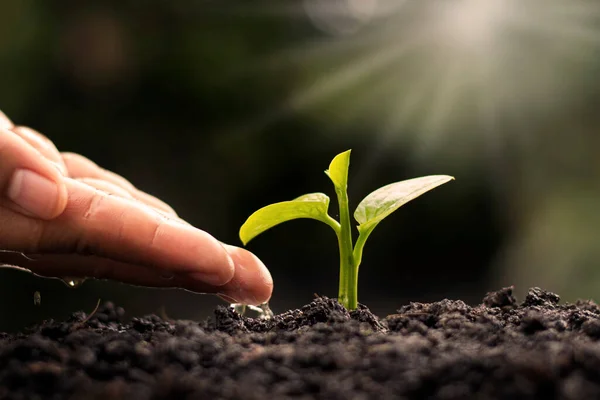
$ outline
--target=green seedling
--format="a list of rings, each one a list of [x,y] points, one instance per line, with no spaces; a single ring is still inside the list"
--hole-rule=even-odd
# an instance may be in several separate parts
[[[366,240],[380,222],[400,207],[408,202],[455,178],[445,175],[432,175],[393,183],[377,189],[362,200],[354,211],[354,217],[358,224],[358,239],[353,243],[347,188],[348,172],[351,149],[338,155],[334,158],[325,172],[333,182],[338,200],[340,223],[327,214],[330,201],[328,196],[322,193],[312,193],[301,196],[293,200],[272,204],[262,208],[252,214],[241,227],[239,234],[241,240],[245,245],[256,236],[283,222],[301,218],[315,219],[329,225],[335,232],[338,239],[340,259],[339,292],[338,301],[349,310],[357,309],[357,295],[358,273]]]

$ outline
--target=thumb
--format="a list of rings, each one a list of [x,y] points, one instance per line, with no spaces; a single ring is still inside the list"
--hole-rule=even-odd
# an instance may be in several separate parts
[[[16,134],[0,127],[0,188],[1,192],[0,207],[7,207],[24,215],[46,220],[55,218],[64,212],[67,202],[67,190],[62,176],[53,163],[42,156],[37,150]]]

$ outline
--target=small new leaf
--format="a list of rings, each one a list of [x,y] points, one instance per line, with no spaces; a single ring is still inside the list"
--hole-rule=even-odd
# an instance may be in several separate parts
[[[293,200],[272,204],[262,208],[252,214],[240,228],[239,236],[244,245],[255,237],[269,229],[281,223],[295,219],[304,218],[308,218],[322,221],[329,224],[327,212],[330,200],[328,196],[322,193],[311,193],[299,197]]]
[[[344,152],[337,155],[331,162],[328,170],[324,171],[330,178],[334,185],[337,190],[346,190],[347,186],[348,176],[348,172],[350,160],[351,149]]]
[[[364,231],[372,229],[382,220],[406,203],[437,187],[455,178],[445,175],[432,175],[398,182],[387,185],[373,192],[363,199],[354,213],[354,217],[359,224],[359,231]]]

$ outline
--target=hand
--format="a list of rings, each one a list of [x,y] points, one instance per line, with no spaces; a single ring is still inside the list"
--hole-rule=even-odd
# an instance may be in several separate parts
[[[204,231],[195,228],[180,219],[168,205],[154,197],[138,190],[124,178],[101,168],[83,156],[70,153],[60,153],[49,139],[32,129],[16,126],[0,111],[0,250],[0,263],[25,268],[40,276],[109,279],[137,285],[159,287],[178,287],[197,292],[218,294],[226,300],[256,305],[268,300],[271,295],[273,283],[269,272],[259,259],[246,250],[221,243]]]

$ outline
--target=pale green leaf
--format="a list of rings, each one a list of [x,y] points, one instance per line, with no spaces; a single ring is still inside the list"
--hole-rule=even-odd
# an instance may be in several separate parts
[[[374,228],[378,223],[406,203],[439,186],[455,178],[445,175],[432,175],[403,181],[390,184],[376,190],[363,199],[355,211],[354,216],[359,225],[359,230],[363,231]]]
[[[240,239],[245,245],[256,236],[273,227],[279,224],[290,220],[302,218],[307,218],[319,220],[327,223],[327,213],[330,200],[328,196],[322,193],[311,193],[299,197],[291,201],[282,202],[269,205],[258,210],[251,215],[242,226],[239,233]]]
[[[351,149],[344,152],[337,155],[331,162],[328,170],[324,171],[330,178],[334,184],[337,189],[345,190],[347,187],[348,176],[348,172],[350,160]]]

